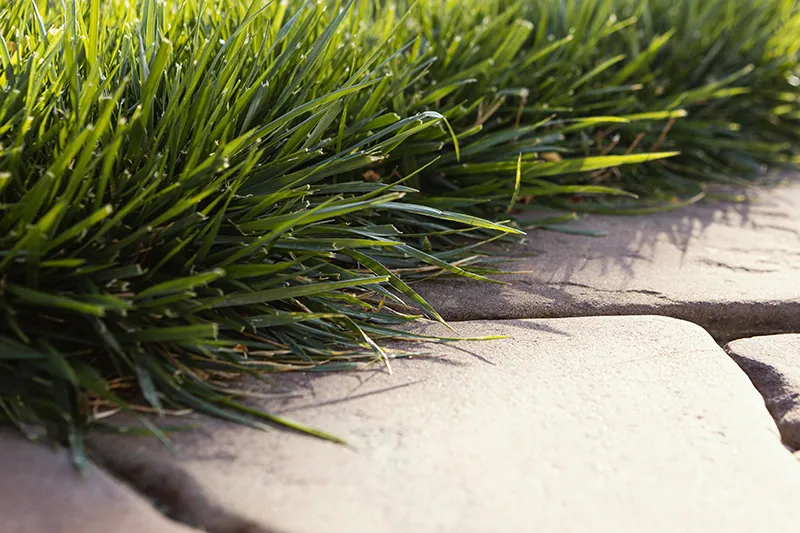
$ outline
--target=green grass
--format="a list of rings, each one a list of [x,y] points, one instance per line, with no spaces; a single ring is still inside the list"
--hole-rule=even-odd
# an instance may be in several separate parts
[[[310,369],[345,370],[406,355],[381,348],[388,338],[414,338],[397,327],[419,318],[442,319],[411,287],[432,276],[458,275],[488,282],[495,270],[481,263],[480,243],[520,237],[517,213],[542,207],[564,209],[565,217],[543,220],[541,225],[561,223],[576,211],[634,213],[676,208],[701,199],[716,185],[748,185],[769,166],[796,161],[800,120],[800,9],[794,0],[548,0],[290,1],[112,0],[0,0],[0,419],[70,444],[80,457],[85,428],[115,409],[142,416],[188,408],[259,427],[275,422],[326,436],[246,406],[230,388],[229,376]]]

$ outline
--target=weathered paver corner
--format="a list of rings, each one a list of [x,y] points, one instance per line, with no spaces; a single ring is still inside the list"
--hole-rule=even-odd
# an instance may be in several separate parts
[[[176,466],[193,476],[212,498],[234,511],[294,533],[448,533],[563,532],[781,531],[795,527],[797,518],[786,511],[790,498],[800,490],[800,467],[783,445],[761,397],[745,375],[705,331],[693,324],[665,317],[599,317],[543,320],[476,321],[453,323],[460,336],[509,335],[510,339],[494,342],[464,342],[423,347],[431,357],[395,361],[392,376],[383,371],[285,375],[282,386],[303,387],[311,393],[305,397],[262,401],[260,407],[348,439],[348,447],[281,431],[257,431],[203,418],[204,430],[175,435],[178,454]],[[158,469],[167,453],[157,442],[113,437],[101,444],[123,455],[127,447],[148,448]],[[416,326],[421,333],[445,333],[439,324]]]
[[[747,374],[764,398],[766,405],[776,422],[785,443],[795,449],[800,449],[800,334],[785,334],[781,335],[763,336],[737,340],[728,344],[725,349]]]
[[[750,204],[697,204],[677,211],[638,217],[591,216],[581,223],[591,229],[609,232],[601,238],[542,231],[532,232],[529,244],[508,250],[506,270],[526,272],[500,278],[509,285],[501,286],[458,279],[420,283],[414,287],[449,320],[475,320],[580,316],[653,314],[676,317],[700,324],[721,342],[752,335],[800,332],[800,183],[796,179],[785,186],[759,192],[758,198]]]

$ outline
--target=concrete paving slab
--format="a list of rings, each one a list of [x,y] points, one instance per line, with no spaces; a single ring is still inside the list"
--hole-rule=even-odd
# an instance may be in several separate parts
[[[724,348],[747,374],[764,399],[767,407],[777,424],[785,443],[795,449],[800,449],[800,334],[784,334],[741,339],[731,342]]]
[[[703,329],[687,322],[653,316],[454,323],[460,336],[511,335],[506,340],[418,346],[433,356],[393,362],[393,375],[379,369],[350,373],[282,375],[275,390],[307,391],[304,397],[258,400],[261,407],[347,439],[348,445],[339,445],[284,431],[259,431],[198,417],[204,429],[176,435],[177,459],[173,459],[155,440],[106,436],[94,444],[125,457],[148,457],[156,470],[168,463],[191,475],[213,497],[232,510],[292,533],[389,533],[672,532],[758,532],[794,530],[797,518],[790,510],[800,489],[800,466],[783,444],[760,396],[747,377]],[[418,332],[447,333],[437,325],[422,325]]]
[[[92,464],[82,473],[75,469],[67,452],[44,445],[30,442],[12,430],[4,429],[0,431],[0,533],[200,533],[165,518],[136,493]]]
[[[800,183],[796,180],[785,186],[761,192],[759,200],[750,204],[699,204],[668,213],[634,217],[590,216],[574,225],[609,232],[607,237],[590,237],[545,231],[531,232],[529,243],[506,249],[505,256],[515,261],[502,266],[509,271],[526,271],[530,273],[498,277],[510,284],[505,287],[462,279],[419,283],[415,287],[447,320],[463,320],[645,314],[655,314],[685,319],[701,325],[721,341],[752,335],[800,331]]]

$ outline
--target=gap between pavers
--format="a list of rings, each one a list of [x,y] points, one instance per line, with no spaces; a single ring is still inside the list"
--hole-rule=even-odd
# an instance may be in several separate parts
[[[568,319],[454,323],[460,336],[511,335],[507,340],[420,346],[436,357],[394,361],[394,374],[382,371],[283,375],[276,381],[291,390],[305,389],[309,397],[261,401],[261,407],[348,439],[347,447],[283,431],[259,431],[198,417],[204,429],[175,435],[179,455],[173,459],[156,440],[106,436],[92,442],[122,455],[149,454],[156,468],[167,461],[191,474],[211,496],[233,510],[278,526],[290,533],[474,533],[694,531],[757,532],[795,528],[797,518],[787,511],[800,488],[800,466],[783,446],[763,401],[746,376],[704,330],[691,323],[660,317],[601,317]],[[430,334],[446,332],[439,325],[422,325],[416,331]]]
[[[449,321],[611,315],[664,315],[691,321],[704,327],[721,343],[737,338],[763,334],[800,332],[800,183],[796,179],[785,186],[765,190],[750,204],[697,204],[674,212],[632,217],[590,215],[574,226],[609,232],[606,237],[590,237],[545,231],[532,231],[529,244],[509,247],[503,254],[514,262],[500,266],[507,271],[529,271],[525,273],[496,277],[509,284],[503,286],[460,279],[420,282],[413,287]]]
[[[747,374],[757,389],[763,395],[767,407],[774,419],[786,444],[796,450],[800,449],[800,334],[786,334],[782,335],[762,336],[736,340],[726,345],[725,350]]]

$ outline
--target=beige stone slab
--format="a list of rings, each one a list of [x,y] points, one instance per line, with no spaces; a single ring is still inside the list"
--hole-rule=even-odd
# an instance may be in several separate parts
[[[662,317],[600,317],[568,319],[454,323],[461,336],[510,335],[506,340],[422,346],[434,357],[394,361],[392,375],[380,369],[351,373],[288,375],[278,382],[285,390],[306,391],[305,397],[260,400],[259,406],[347,439],[350,445],[339,445],[283,431],[259,431],[199,418],[205,428],[175,437],[179,455],[172,464],[192,474],[208,493],[231,509],[292,533],[376,533],[685,532],[724,531],[728,533],[794,530],[798,522],[791,509],[800,490],[800,466],[783,444],[758,392],[746,376],[704,330],[694,324]],[[115,438],[97,444],[121,454],[148,456],[160,471],[169,457],[154,441]],[[440,326],[422,326],[420,331],[442,333]]]
[[[747,374],[764,398],[766,405],[776,422],[786,444],[796,449],[800,449],[800,333],[757,337],[737,340],[728,344],[725,349]]]
[[[92,464],[83,474],[75,469],[67,452],[43,445],[31,443],[12,430],[4,429],[0,433],[0,533],[190,533],[194,530],[166,519],[137,494]]]
[[[697,204],[678,211],[637,217],[589,216],[574,225],[609,232],[607,237],[590,237],[534,230],[528,244],[512,247],[504,253],[515,260],[502,268],[529,273],[499,277],[510,285],[502,286],[465,280],[445,280],[419,284],[414,287],[448,320],[494,319],[639,314],[658,314],[697,322],[721,340],[760,334],[800,331],[800,182],[759,193],[760,198],[749,204]]]

